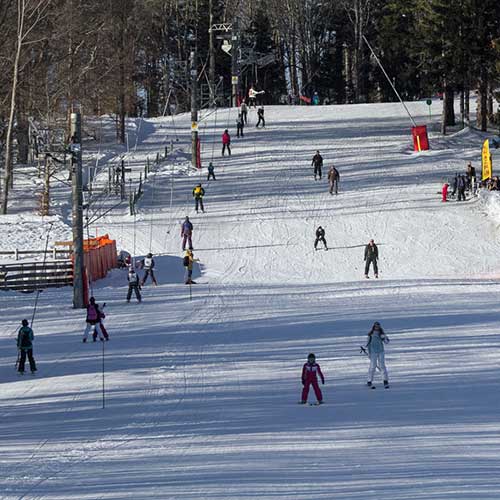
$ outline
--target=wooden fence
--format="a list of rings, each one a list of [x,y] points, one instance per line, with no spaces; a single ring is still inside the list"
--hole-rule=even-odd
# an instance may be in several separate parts
[[[12,290],[29,292],[34,290],[55,287],[72,286],[73,282],[73,265],[71,260],[63,260],[44,262],[30,262],[0,265],[0,290]]]

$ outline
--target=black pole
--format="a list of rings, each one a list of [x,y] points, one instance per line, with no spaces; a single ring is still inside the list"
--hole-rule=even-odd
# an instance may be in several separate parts
[[[105,407],[105,344],[104,339],[101,340],[102,346],[102,409],[106,408]]]

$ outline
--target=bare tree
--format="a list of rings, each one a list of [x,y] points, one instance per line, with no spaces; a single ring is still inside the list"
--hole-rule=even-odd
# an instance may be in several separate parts
[[[17,0],[17,20],[16,43],[12,71],[12,76],[10,94],[10,104],[5,142],[6,143],[4,164],[4,189],[2,195],[2,201],[0,211],[2,215],[7,214],[8,207],[9,191],[12,183],[13,175],[12,140],[16,106],[16,100],[22,51],[25,46],[30,43],[30,38],[37,26],[46,16],[52,0]]]

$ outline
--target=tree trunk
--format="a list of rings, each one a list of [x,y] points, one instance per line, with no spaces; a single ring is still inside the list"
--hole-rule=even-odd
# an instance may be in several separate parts
[[[481,131],[487,131],[487,92],[488,86],[486,78],[483,70],[480,77],[478,90],[477,111],[477,125]]]
[[[29,156],[29,123],[27,119],[26,115],[23,110],[22,112],[18,104],[17,109],[17,114],[16,137],[18,149],[17,157],[19,162],[22,164],[27,164]]]
[[[9,193],[13,177],[12,139],[14,124],[17,91],[19,72],[19,68],[24,28],[24,6],[21,0],[18,0],[18,11],[17,34],[16,52],[14,61],[11,90],[10,109],[5,144],[4,189],[2,195],[2,200],[0,212],[3,215],[7,214]]]
[[[444,136],[446,134],[448,126],[455,126],[454,100],[454,91],[448,86],[444,83],[443,102],[441,132]]]

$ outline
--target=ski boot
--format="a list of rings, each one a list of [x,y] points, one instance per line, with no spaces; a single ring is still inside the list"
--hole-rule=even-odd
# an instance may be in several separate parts
[[[390,387],[389,384],[388,380],[384,380],[383,382],[385,390],[386,389],[388,389]]]

